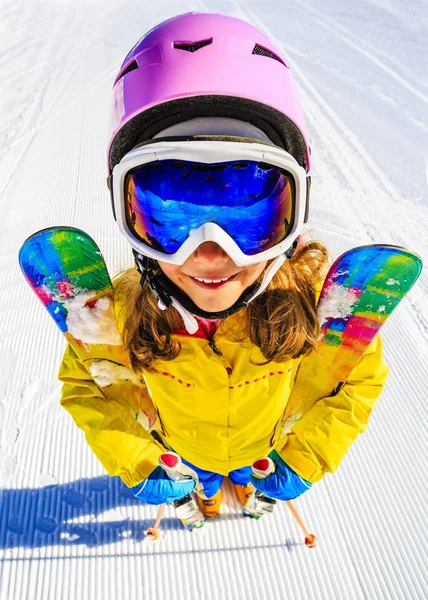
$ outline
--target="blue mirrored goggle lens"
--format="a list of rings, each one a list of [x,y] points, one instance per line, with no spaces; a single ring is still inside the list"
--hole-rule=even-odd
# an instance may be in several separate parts
[[[129,230],[139,239],[153,248],[169,254],[175,254],[188,237],[190,232],[209,222],[217,224],[232,238],[244,254],[252,255],[265,251],[283,240],[291,230],[293,224],[295,189],[293,177],[282,169],[265,163],[250,161],[237,161],[208,164],[169,159],[145,164],[128,171],[125,181],[126,214]]]

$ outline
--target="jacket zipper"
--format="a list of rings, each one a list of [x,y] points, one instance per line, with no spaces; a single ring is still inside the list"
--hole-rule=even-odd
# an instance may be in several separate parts
[[[276,439],[275,441],[276,430],[280,420],[279,418],[275,425],[270,439],[270,447],[273,447],[275,443]]]
[[[223,354],[222,353],[218,348],[215,343],[214,339],[212,339],[209,341],[209,345],[215,354],[223,358],[224,358]]]
[[[156,406],[156,411],[159,421],[159,422],[161,429],[161,433],[166,437],[168,436],[167,432],[165,430],[162,419],[161,418],[160,413],[157,407]]]
[[[209,346],[215,354],[221,358],[224,365],[229,376],[232,374],[233,370],[232,368],[227,361],[223,354],[220,350],[215,343],[214,338],[210,340],[209,341]]]

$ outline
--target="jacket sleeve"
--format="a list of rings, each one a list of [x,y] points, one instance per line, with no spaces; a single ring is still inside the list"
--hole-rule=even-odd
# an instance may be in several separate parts
[[[78,427],[84,431],[87,442],[110,476],[119,476],[128,487],[135,486],[148,476],[158,465],[159,456],[165,451],[137,421],[130,407],[120,393],[108,399],[69,345],[66,349],[59,373],[59,378],[63,383],[61,404],[73,418]]]
[[[347,381],[337,394],[319,400],[292,429],[286,440],[286,445],[278,452],[284,461],[299,475],[309,482],[314,483],[320,480],[326,472],[334,472],[358,435],[366,430],[370,414],[385,384],[388,372],[388,368],[382,359],[382,346],[380,337],[376,336]]]

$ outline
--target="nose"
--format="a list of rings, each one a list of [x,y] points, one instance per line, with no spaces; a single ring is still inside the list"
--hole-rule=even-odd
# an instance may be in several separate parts
[[[194,252],[192,255],[193,261],[201,263],[210,263],[223,264],[229,261],[230,259],[229,255],[225,252],[221,246],[214,242],[207,241],[202,243]]]

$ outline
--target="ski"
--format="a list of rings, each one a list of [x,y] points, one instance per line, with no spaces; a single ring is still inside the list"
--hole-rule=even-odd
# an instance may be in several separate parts
[[[418,279],[422,269],[422,260],[414,253],[401,247],[386,245],[372,245],[353,248],[342,255],[332,265],[324,282],[317,309],[321,329],[319,342],[315,353],[303,358],[299,367],[291,396],[287,405],[282,424],[281,436],[288,434],[294,424],[320,399],[335,394],[346,381],[375,336]]]
[[[54,227],[36,232],[23,243],[19,253],[20,267],[29,285],[46,309],[80,360],[107,397],[114,399],[117,388],[126,386],[130,407],[136,419],[145,430],[151,431],[156,421],[156,411],[147,393],[144,381],[135,375],[131,367],[128,355],[122,345],[113,307],[113,286],[102,253],[91,237],[82,230],[70,227]]]
[[[111,304],[113,289],[109,274],[101,252],[93,240],[83,231],[69,227],[55,227],[36,232],[25,241],[20,250],[19,261],[21,269],[28,283],[73,348],[80,359],[84,361],[99,355],[100,346],[116,347],[121,354],[121,342],[115,319],[111,312]]]

